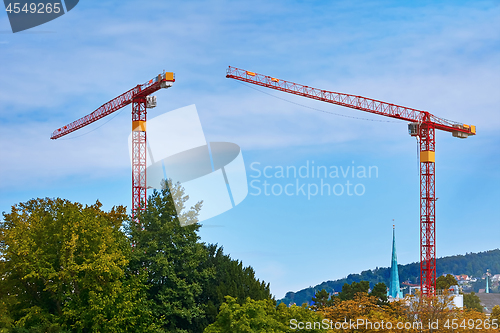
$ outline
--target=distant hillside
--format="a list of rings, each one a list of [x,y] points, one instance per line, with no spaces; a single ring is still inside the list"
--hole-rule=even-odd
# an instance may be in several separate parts
[[[455,274],[453,275],[465,274],[470,276],[481,277],[489,268],[491,273],[496,274],[500,274],[500,249],[496,249],[490,251],[445,257],[437,259],[437,276],[444,274]],[[283,299],[277,301],[287,304],[295,303],[299,305],[310,301],[316,291],[324,289],[331,294],[333,291],[340,292],[345,283],[351,284],[352,282],[369,281],[371,289],[376,283],[383,282],[389,286],[390,272],[390,268],[375,268],[377,269],[364,271],[359,274],[350,274],[345,278],[333,281],[326,281],[314,287],[307,288],[296,292],[288,292]],[[415,284],[419,284],[420,268],[420,264],[417,262],[405,265],[398,265],[400,281],[408,281]]]

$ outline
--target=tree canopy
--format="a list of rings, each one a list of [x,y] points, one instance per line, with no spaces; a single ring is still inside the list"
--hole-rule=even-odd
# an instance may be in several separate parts
[[[361,280],[345,283],[337,298],[324,288],[314,294],[313,307],[277,305],[271,295],[269,284],[258,280],[253,269],[224,253],[221,246],[202,243],[198,233],[197,215],[203,203],[182,210],[180,217],[175,209],[183,206],[187,199],[179,184],[168,183],[161,191],[156,191],[149,197],[147,208],[131,219],[123,206],[115,207],[108,212],[102,210],[100,202],[87,206],[61,199],[33,199],[13,206],[9,213],[3,213],[4,220],[0,222],[0,332],[157,332],[189,333],[248,332],[324,332],[326,323],[356,319],[390,322],[394,324],[421,321],[465,319],[486,320],[478,299],[474,294],[464,296],[465,312],[458,311],[439,299],[413,299],[406,305],[400,302],[387,303],[385,283],[376,283],[369,294],[370,282]],[[445,289],[456,282],[451,275],[438,279],[438,285]],[[500,317],[500,308],[495,307],[491,319]],[[349,332],[343,329],[335,331]]]
[[[446,290],[450,288],[451,286],[458,285],[458,283],[454,276],[450,274],[445,275],[447,276],[439,276],[436,280],[436,289],[439,290]]]
[[[242,263],[224,254],[222,248],[212,244],[207,245],[201,242],[197,232],[201,226],[196,221],[202,202],[189,209],[183,206],[187,198],[181,186],[167,182],[161,191],[157,191],[149,198],[147,209],[139,215],[139,223],[130,223],[127,229],[134,247],[131,255],[130,270],[139,272],[143,271],[147,276],[147,296],[153,316],[157,319],[155,323],[168,332],[201,332],[206,326],[215,321],[220,307],[227,295],[236,297],[243,302],[248,296],[256,300],[271,299],[269,285],[259,281],[251,267],[244,267]],[[181,224],[175,207],[182,208]]]
[[[490,318],[492,319],[496,319],[500,326],[500,305],[495,305],[492,310],[492,312]]]
[[[222,304],[216,321],[205,329],[203,333],[241,333],[258,332],[275,333],[308,332],[315,333],[324,332],[321,326],[323,318],[320,314],[309,309],[305,306],[300,307],[295,305],[288,307],[281,303],[276,307],[274,301],[268,299],[257,301],[248,298],[240,305],[234,297],[226,296],[226,302]],[[316,322],[316,328],[313,326]]]
[[[483,307],[480,302],[480,298],[473,292],[469,293],[471,294],[464,294],[463,297],[463,304],[466,308],[475,310],[479,312],[483,312]]]
[[[327,306],[331,306],[333,303],[333,298],[330,298],[330,294],[324,289],[321,289],[323,290],[318,291],[312,299],[313,304],[312,307],[316,310],[322,309],[323,308]]]
[[[361,281],[358,283],[359,282],[354,282],[349,285],[349,284],[345,283],[341,291],[338,296],[340,300],[352,300],[357,293],[368,293],[369,289],[369,282],[367,281]]]
[[[123,206],[115,207],[109,212],[102,211],[100,202],[90,206],[85,206],[65,200],[44,198],[32,200],[13,206],[10,213],[4,215],[4,221],[0,223],[0,277],[0,300],[5,306],[5,314],[11,319],[5,325],[56,330],[118,332],[131,327],[140,327],[137,318],[143,316],[143,299],[136,296],[141,287],[132,279],[125,281],[128,252],[127,239],[120,230],[122,224],[128,219]]]
[[[127,215],[125,207],[119,206],[108,212],[102,211],[100,202],[88,207],[61,199],[35,199],[15,205],[0,224],[0,329],[28,332],[170,332],[187,333],[202,332],[204,328],[215,321],[225,295],[237,297],[242,304],[248,296],[256,300],[271,300],[269,285],[258,280],[253,269],[223,253],[222,247],[201,242],[198,232],[197,215],[202,203],[181,211],[182,224],[175,208],[183,205],[187,198],[179,184],[169,184],[149,197],[147,208],[136,213],[134,220]]]
[[[147,209],[139,214],[138,221],[132,221],[128,226],[127,231],[133,245],[130,262],[130,270],[137,273],[144,272],[148,286],[147,297],[152,315],[156,319],[156,323],[164,330],[170,332],[189,332],[193,330],[197,323],[204,315],[203,305],[197,301],[202,292],[202,286],[212,273],[208,269],[204,269],[200,264],[206,257],[206,251],[196,232],[199,228],[197,221],[197,214],[201,205],[199,204],[192,209],[184,213],[188,225],[182,227],[179,221],[173,199],[184,200],[183,189],[178,185],[172,185],[160,191],[155,191],[149,199]]]
[[[200,301],[206,305],[206,317],[204,321],[203,327],[215,321],[220,307],[225,301],[225,296],[231,296],[236,299],[240,305],[244,303],[247,297],[249,297],[254,300],[260,300],[271,299],[270,285],[260,281],[255,277],[255,273],[252,267],[244,267],[241,261],[231,259],[229,255],[224,254],[223,248],[210,243],[207,247],[207,257],[204,266],[211,270],[214,274],[210,276],[206,283],[200,296]]]

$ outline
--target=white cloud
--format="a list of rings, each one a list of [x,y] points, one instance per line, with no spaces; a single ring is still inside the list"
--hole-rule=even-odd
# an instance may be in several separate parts
[[[51,27],[58,30],[56,34],[25,36],[12,35],[1,58],[3,64],[0,80],[0,115],[5,121],[0,125],[4,142],[8,142],[7,167],[18,170],[16,163],[33,154],[48,156],[39,167],[52,168],[49,161],[59,152],[40,143],[45,139],[38,133],[41,125],[45,133],[88,114],[101,104],[154,75],[163,68],[177,72],[177,82],[168,94],[159,93],[165,105],[177,107],[197,102],[204,127],[213,140],[233,140],[246,149],[262,149],[353,141],[368,134],[378,140],[392,140],[406,124],[390,125],[345,119],[320,113],[261,94],[223,78],[226,65],[248,65],[250,69],[320,88],[356,94],[430,111],[438,116],[477,125],[480,133],[492,133],[499,124],[498,106],[500,97],[495,91],[500,82],[500,60],[495,47],[500,35],[499,7],[487,9],[447,6],[444,12],[431,5],[411,11],[403,7],[384,9],[379,14],[393,19],[382,21],[370,14],[378,6],[358,7],[345,3],[336,8],[329,6],[286,6],[282,3],[238,4],[200,3],[177,5],[153,2],[139,8],[131,2],[118,7],[114,16],[105,3],[96,8],[82,6]],[[58,146],[67,155],[76,154],[74,161],[82,160],[81,167],[73,166],[69,172],[88,169],[93,160],[83,156],[105,155],[105,149],[90,142],[79,146],[79,142]],[[379,117],[272,91],[266,91],[281,98],[323,110],[375,120]],[[128,131],[128,116],[122,116],[99,132],[103,140],[114,142],[111,133]],[[116,156],[103,164],[125,167],[124,158]],[[358,12],[360,24],[348,21]],[[56,125],[52,128],[44,127],[49,123]],[[112,153],[122,150],[114,148]]]
[[[130,110],[128,106],[111,122],[82,137],[76,137],[102,125],[105,119],[70,135],[68,141],[48,139],[52,131],[91,112],[107,101],[152,77],[164,69],[175,72],[177,81],[171,89],[157,93],[159,109],[171,110],[195,103],[208,141],[227,141],[239,144],[244,152],[275,154],[282,150],[304,152],[304,147],[346,145],[350,149],[375,151],[374,156],[384,147],[383,154],[409,154],[409,148],[414,149],[414,141],[406,134],[406,124],[385,123],[357,120],[325,114],[277,99],[243,86],[224,77],[228,64],[323,89],[355,94],[429,111],[438,116],[478,126],[478,137],[460,141],[437,143],[441,146],[468,147],[486,165],[497,165],[497,129],[499,125],[500,85],[500,8],[497,3],[476,2],[460,5],[450,3],[407,6],[397,1],[383,6],[376,2],[338,2],[292,3],[285,1],[230,2],[181,2],[147,1],[138,6],[136,1],[104,2],[82,2],[68,14],[42,27],[57,32],[49,34],[2,34],[0,58],[0,167],[4,177],[0,185],[3,191],[10,193],[12,188],[57,187],[69,177],[85,176],[103,180],[103,189],[109,179],[120,177],[130,182],[130,168],[126,140],[130,130]],[[382,117],[260,88],[278,97],[326,111],[378,120]],[[308,286],[285,274],[290,266],[279,267],[271,263],[258,269],[266,276],[288,284],[282,290]],[[0,20],[0,29],[6,30],[6,20]],[[476,211],[487,214],[490,210],[479,207]],[[228,220],[210,222],[225,225]],[[150,116],[159,114],[152,110]]]

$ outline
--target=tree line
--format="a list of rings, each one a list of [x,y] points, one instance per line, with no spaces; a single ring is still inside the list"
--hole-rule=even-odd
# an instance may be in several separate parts
[[[353,320],[392,323],[393,327],[382,332],[428,332],[425,328],[397,329],[397,324],[427,323],[436,320],[453,320],[463,323],[470,319],[483,322],[487,319],[484,314],[474,310],[476,299],[467,300],[472,305],[463,312],[449,308],[449,298],[413,299],[409,302],[387,302],[386,285],[380,281],[370,289],[370,282],[362,280],[344,284],[338,297],[322,289],[312,294],[313,306],[302,304],[288,306],[283,303],[278,304],[272,297],[269,284],[256,278],[254,270],[231,258],[219,245],[202,243],[198,234],[200,225],[196,223],[201,203],[183,211],[181,218],[185,227],[181,226],[175,207],[183,206],[187,199],[179,184],[169,183],[148,198],[147,208],[137,212],[134,218],[127,215],[125,207],[119,206],[105,212],[99,202],[89,206],[58,198],[33,199],[13,206],[0,223],[0,332],[109,332],[240,333],[263,332],[285,333],[296,332],[369,332],[369,328],[354,329],[334,326]],[[450,277],[439,279],[440,285],[454,283]],[[500,307],[495,307],[491,318],[500,318]],[[488,327],[483,327],[482,332],[495,332]],[[448,332],[445,328],[434,332]],[[458,327],[457,332],[467,331]]]
[[[480,278],[489,269],[492,274],[500,274],[500,249],[487,251],[478,253],[469,253],[465,255],[459,255],[441,258],[436,259],[437,276],[452,273],[456,275],[463,274]],[[285,294],[285,297],[277,301],[287,304],[295,303],[300,304],[310,301],[317,291],[324,289],[329,293],[339,292],[345,284],[358,283],[362,281],[368,281],[371,288],[380,283],[384,283],[389,286],[390,278],[390,268],[377,268],[370,270],[363,271],[359,274],[350,274],[344,278],[332,281],[325,281],[313,287],[306,288],[296,292],[291,291]],[[398,265],[400,281],[408,281],[415,284],[419,284],[420,268],[420,263],[413,263],[405,265]],[[484,288],[484,281],[479,281],[475,287],[476,292],[479,287]]]
[[[256,301],[263,300],[274,302],[268,284],[256,278],[254,270],[225,254],[221,246],[202,243],[197,232],[201,226],[195,222],[202,203],[185,210],[183,217],[189,225],[181,227],[173,202],[178,199],[181,205],[188,199],[179,184],[169,184],[149,197],[147,208],[133,219],[126,214],[126,207],[118,206],[105,213],[100,202],[87,206],[58,198],[35,199],[14,205],[9,213],[4,212],[0,227],[0,332],[201,332],[215,321],[226,296],[230,296],[242,304],[249,298]]]
[[[248,298],[244,304],[238,304],[234,298],[228,297],[226,301],[222,306],[216,322],[206,328],[205,333],[240,333],[259,332],[290,333],[297,332],[324,333],[395,332],[401,333],[406,332],[414,333],[431,332],[457,332],[464,333],[475,332],[494,333],[499,331],[500,311],[500,306],[496,306],[489,317],[482,313],[470,308],[458,309],[452,306],[453,296],[445,291],[442,296],[426,297],[412,296],[404,300],[389,302],[378,296],[386,294],[378,292],[382,285],[368,293],[368,281],[362,282],[344,286],[338,296],[332,296],[324,290],[318,291],[313,298],[314,303],[311,307],[304,304],[300,306],[294,305],[288,307],[282,302],[276,307],[270,300],[255,301]],[[442,279],[439,283],[447,284],[446,279]]]

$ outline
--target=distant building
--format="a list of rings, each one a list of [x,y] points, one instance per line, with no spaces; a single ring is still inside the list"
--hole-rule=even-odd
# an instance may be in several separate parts
[[[463,308],[463,294],[460,294],[460,287],[457,285],[453,286],[451,286],[448,291],[453,297],[453,303],[456,308]]]
[[[468,275],[462,274],[464,275],[455,275],[455,278],[457,281],[458,282],[466,281],[470,281],[470,277]]]
[[[460,294],[459,287],[460,286],[456,285],[450,287],[447,292],[448,297],[451,297],[452,302],[448,305],[449,310],[450,309],[455,308],[462,309],[463,307],[463,294]],[[443,302],[445,301],[445,296],[446,294],[444,290],[437,290],[436,293],[437,296],[440,301]],[[410,301],[410,299],[407,294],[406,301],[408,305]],[[413,287],[418,290],[421,288],[419,287]],[[417,300],[420,296],[418,293],[417,295]]]

